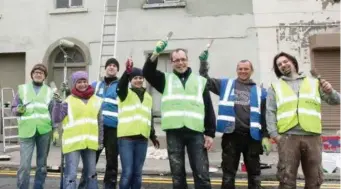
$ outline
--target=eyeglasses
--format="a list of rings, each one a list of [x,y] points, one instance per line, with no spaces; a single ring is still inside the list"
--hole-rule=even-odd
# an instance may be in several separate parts
[[[187,62],[187,59],[185,58],[181,58],[179,59],[175,59],[171,62],[178,63],[183,62]]]
[[[35,71],[32,73],[35,75],[43,75],[44,73],[45,72]]]

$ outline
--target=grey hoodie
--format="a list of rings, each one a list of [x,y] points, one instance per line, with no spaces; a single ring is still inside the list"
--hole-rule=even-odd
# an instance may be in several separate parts
[[[277,129],[277,118],[276,116],[277,108],[275,96],[276,96],[274,91],[272,87],[268,88],[268,93],[266,103],[266,115],[267,129],[271,137],[273,138],[279,135]],[[297,95],[299,91],[301,83],[306,76],[302,73],[299,73],[299,76],[296,78],[292,78],[284,76],[280,77],[282,79],[287,82],[287,83]],[[331,94],[327,94],[323,92],[321,88],[319,88],[321,99],[330,105],[336,105],[340,104],[340,95],[337,91],[333,90]],[[319,134],[303,131],[299,124],[293,128],[284,133],[286,134],[299,135],[317,135]]]

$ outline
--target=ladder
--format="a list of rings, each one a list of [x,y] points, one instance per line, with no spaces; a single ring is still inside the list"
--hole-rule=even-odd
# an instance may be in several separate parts
[[[3,138],[3,151],[4,153],[8,152],[8,150],[14,151],[19,149],[20,147],[18,139],[18,128],[17,121],[18,117],[17,116],[13,116],[11,111],[11,107],[10,103],[5,104],[7,103],[6,102],[10,101],[14,98],[15,94],[14,90],[11,88],[2,88],[1,91],[1,114]],[[6,100],[4,95],[8,95],[8,93],[11,93],[12,99],[10,100]]]
[[[104,7],[104,11],[102,23],[102,27],[100,44],[99,63],[99,80],[104,74],[104,69],[106,60],[113,57],[116,57],[118,27],[119,9],[119,4],[120,0],[105,0]]]

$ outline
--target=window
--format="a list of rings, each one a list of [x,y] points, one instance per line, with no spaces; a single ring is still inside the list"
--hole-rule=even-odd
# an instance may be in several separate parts
[[[56,0],[56,8],[68,8],[79,7],[83,7],[83,0]]]
[[[84,62],[84,58],[80,51],[76,48],[66,48],[64,49],[68,55],[67,60],[68,63],[82,63]],[[55,62],[56,63],[64,63],[64,55],[62,51],[61,51],[56,55]]]
[[[83,70],[81,71],[86,71],[87,65],[86,61],[85,60],[85,56],[82,50],[77,46],[73,48],[64,48],[68,56],[66,67],[67,67],[67,76],[69,87],[71,87],[71,74],[76,71]],[[62,51],[58,48],[57,47],[51,57],[52,61],[52,69],[53,67],[52,74],[52,78],[55,82],[58,88],[63,81],[64,69],[64,55]]]
[[[147,4],[151,4],[166,3],[178,3],[181,1],[179,0],[147,0]]]
[[[144,9],[163,8],[183,8],[187,5],[186,4],[183,0],[146,0],[146,2],[143,6]]]

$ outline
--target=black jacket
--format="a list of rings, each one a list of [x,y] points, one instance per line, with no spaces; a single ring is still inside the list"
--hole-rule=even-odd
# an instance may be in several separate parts
[[[143,74],[146,79],[156,90],[162,94],[164,91],[166,79],[164,73],[156,69],[157,67],[157,58],[154,63],[150,59],[150,57],[148,57],[143,68]],[[209,91],[206,84],[206,86],[203,93],[203,100],[205,108],[205,114],[204,123],[205,129],[204,134],[211,137],[215,137],[216,125],[216,119],[215,114],[212,103]],[[192,72],[191,68],[188,68],[188,69],[185,73],[181,74],[174,71],[174,74],[178,76],[182,82],[183,86],[185,86],[185,84],[189,76]]]
[[[124,72],[121,78],[120,79],[116,89],[118,97],[119,97],[120,101],[124,101],[126,98],[128,94],[129,75],[127,72]],[[131,88],[131,90],[135,92],[139,98],[142,104],[143,100],[144,94],[146,91],[143,87],[142,89],[137,89]],[[151,126],[150,139],[153,140],[157,138],[154,127],[153,121],[151,121]],[[138,135],[136,136],[130,136],[125,138],[128,138],[136,139],[144,137],[142,135]]]

